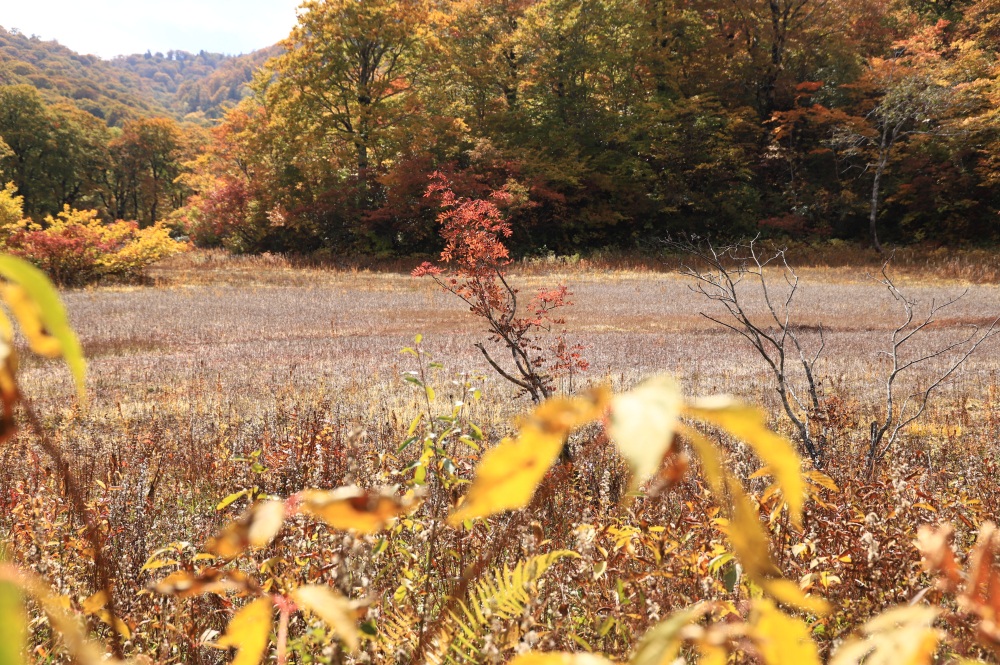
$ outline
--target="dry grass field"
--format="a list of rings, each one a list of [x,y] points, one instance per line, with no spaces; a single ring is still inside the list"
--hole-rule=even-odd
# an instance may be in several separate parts
[[[447,412],[454,401],[469,401],[464,415],[496,442],[531,405],[491,373],[473,345],[483,331],[457,299],[402,271],[296,266],[278,257],[239,258],[203,253],[177,257],[155,268],[146,286],[89,288],[64,292],[64,299],[89,361],[89,403],[75,405],[69,379],[59,364],[28,361],[21,387],[68,455],[94,512],[102,519],[131,640],[127,646],[165,662],[217,662],[220,652],[204,648],[205,632],[224,623],[225,603],[178,606],[142,593],[154,576],[141,568],[157,549],[174,542],[200,544],[223,519],[213,506],[228,494],[255,485],[282,497],[305,487],[403,482],[403,469],[419,450],[397,451],[412,418],[424,408],[422,393],[404,380],[417,361],[399,351],[422,333],[422,348],[444,367],[430,370],[438,393],[433,407]],[[878,265],[851,268],[815,255],[802,270],[796,309],[813,345],[824,327],[827,346],[820,365],[824,391],[842,406],[825,469],[840,488],[812,510],[806,533],[777,533],[782,569],[794,580],[821,569],[829,574],[820,590],[843,607],[816,633],[829,647],[860,621],[893,603],[906,601],[926,586],[911,541],[919,522],[955,520],[964,546],[997,505],[1000,374],[1000,341],[987,343],[941,391],[873,480],[861,475],[868,425],[882,407],[886,362],[879,354],[901,312],[883,286],[865,275]],[[646,265],[612,262],[537,262],[514,269],[512,278],[525,292],[561,281],[574,291],[566,325],[571,340],[584,344],[591,367],[585,375],[560,380],[565,390],[607,381],[621,390],[652,374],[673,373],[691,395],[731,393],[766,408],[786,433],[771,378],[752,349],[699,314],[713,309],[678,274]],[[543,646],[624,652],[655,618],[696,599],[729,596],[718,572],[708,568],[723,541],[706,516],[710,502],[697,480],[686,481],[649,506],[619,505],[622,466],[597,438],[576,440],[577,468],[558,499],[537,508],[546,537],[571,544],[580,523],[639,527],[626,546],[641,561],[652,523],[666,527],[655,547],[676,553],[653,574],[638,562],[612,563],[607,577],[576,572],[577,587],[567,586],[563,617],[575,638],[547,631]],[[87,547],[71,517],[65,517],[58,479],[25,436],[0,452],[0,524],[12,536],[14,558],[42,573],[73,599],[84,599],[93,589],[92,569],[71,559]],[[994,258],[900,257],[897,284],[922,304],[967,294],[939,317],[912,353],[929,350],[1000,314]],[[371,573],[366,591],[384,595],[397,588],[389,573]],[[338,556],[370,552],[371,543],[331,545],[335,580]],[[931,364],[906,379],[916,386],[940,369]],[[294,662],[348,662],[326,644],[323,658]],[[52,641],[36,635],[40,655],[54,652]],[[468,400],[465,381],[482,390],[481,400]],[[736,445],[731,452],[737,467],[750,458]],[[975,653],[969,644],[950,644],[951,653]],[[813,543],[805,558],[790,549],[804,542]],[[370,645],[368,658],[392,660]],[[302,654],[316,646],[303,635]],[[592,617],[584,608],[604,607]]]

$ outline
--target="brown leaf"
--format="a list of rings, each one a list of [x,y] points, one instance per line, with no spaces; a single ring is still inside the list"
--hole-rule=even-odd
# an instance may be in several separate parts
[[[945,591],[954,592],[958,587],[962,578],[962,573],[951,546],[954,538],[954,527],[947,523],[936,527],[929,525],[922,525],[918,531],[917,538],[914,544],[921,553],[923,566],[926,571],[937,576],[937,587]]]
[[[256,583],[239,570],[223,571],[213,568],[208,568],[196,573],[189,571],[176,571],[162,580],[153,587],[156,592],[165,595],[171,595],[182,598],[209,593],[223,594],[228,592],[253,593],[258,589]]]
[[[392,490],[370,491],[353,486],[329,490],[305,490],[289,498],[289,506],[301,514],[309,515],[320,519],[333,528],[354,530],[363,533],[373,533],[383,528],[389,520],[415,509],[421,501],[413,494],[401,497],[396,496]]]
[[[242,517],[226,526],[222,532],[208,542],[206,549],[227,561],[239,555],[249,547],[263,547],[269,544],[281,529],[285,514],[285,509],[283,501],[267,500],[256,503]]]

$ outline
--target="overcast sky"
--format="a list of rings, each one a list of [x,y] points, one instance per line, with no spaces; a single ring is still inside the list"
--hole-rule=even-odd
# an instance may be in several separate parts
[[[78,52],[111,58],[116,55],[174,50],[220,52],[230,54],[246,53],[273,44],[287,36],[296,21],[296,8],[303,0],[0,0],[0,26],[7,29],[16,28],[26,35],[36,34],[44,40],[54,40]]]

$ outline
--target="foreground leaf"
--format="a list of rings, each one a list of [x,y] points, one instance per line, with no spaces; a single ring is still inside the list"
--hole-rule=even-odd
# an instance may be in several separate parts
[[[12,256],[0,254],[0,276],[23,289],[24,297],[37,307],[37,316],[41,325],[40,329],[59,344],[59,353],[68,365],[75,382],[78,392],[82,396],[85,390],[86,365],[78,338],[70,326],[62,303],[55,288],[43,272],[24,260]]]
[[[750,635],[764,662],[768,665],[783,665],[787,664],[804,665],[820,665],[820,659],[816,646],[811,639],[809,627],[799,619],[784,614],[769,600],[764,599],[754,602],[754,618]]]
[[[450,515],[449,524],[457,526],[467,519],[484,517],[507,510],[523,508],[530,501],[537,487],[560,453],[570,432],[581,425],[596,419],[603,414],[607,401],[607,392],[603,389],[585,397],[551,399],[539,406],[525,421],[515,439],[506,439],[485,453],[477,467],[475,478],[463,504]]]
[[[291,595],[293,600],[301,607],[314,613],[335,631],[352,651],[359,647],[359,638],[353,606],[350,601],[329,587],[321,585],[307,585],[294,590]]]
[[[516,657],[507,664],[510,665],[613,665],[611,661],[599,656],[585,653],[528,653]]]
[[[225,571],[213,568],[207,568],[196,573],[184,570],[174,572],[156,584],[153,588],[156,592],[165,595],[172,595],[182,599],[207,593],[223,594],[228,592],[251,593],[258,590],[257,584],[243,572],[238,570],[231,570]]]
[[[672,377],[664,375],[647,380],[631,391],[615,396],[612,401],[609,434],[632,469],[634,487],[638,486],[657,472],[665,455],[671,449],[683,402],[682,394],[677,383]]]
[[[682,629],[703,617],[711,609],[711,605],[704,603],[675,613],[646,632],[643,636],[629,661],[629,665],[669,665],[674,662],[683,643]]]
[[[268,545],[280,531],[285,515],[285,507],[283,501],[268,500],[257,503],[237,520],[230,523],[215,537],[207,543],[207,550],[224,559],[232,559],[239,555],[249,547],[263,547]]]
[[[516,440],[506,439],[485,453],[476,470],[475,478],[463,504],[451,514],[448,521],[453,526],[457,526],[467,519],[485,517],[505,510],[522,508],[530,501],[537,487],[558,456],[564,444],[564,436],[560,433],[546,433],[533,428],[522,430]]]
[[[15,284],[5,284],[0,289],[0,295],[13,313],[30,348],[36,354],[50,358],[60,357],[62,353],[62,346],[58,340],[47,332],[41,318],[41,313],[38,306],[28,295],[24,288]]]
[[[735,555],[742,565],[747,576],[776,600],[801,610],[820,615],[829,611],[829,605],[822,599],[808,596],[794,583],[781,577],[780,571],[770,557],[768,536],[759,518],[759,512],[737,479],[726,473],[725,481],[732,504],[732,518],[725,530]]]
[[[37,603],[44,612],[53,631],[59,634],[65,649],[75,662],[84,665],[107,665],[119,662],[108,657],[103,647],[90,640],[82,629],[76,617],[68,611],[69,604],[68,599],[52,592],[47,583],[36,577],[18,570],[8,564],[0,564],[0,584],[12,584]],[[17,663],[22,663],[19,655]]]
[[[22,665],[22,651],[24,647],[26,638],[27,622],[21,596],[16,585],[10,582],[0,582],[0,665]]]
[[[232,617],[224,634],[214,645],[220,648],[236,648],[237,653],[231,665],[259,665],[267,648],[272,625],[272,601],[268,598],[259,598],[244,607]]]
[[[14,410],[20,398],[19,388],[17,383],[18,361],[18,356],[13,344],[13,328],[7,316],[0,309],[0,402],[2,402],[2,413],[0,413],[0,443],[4,442],[14,435],[17,429],[17,425],[14,415]]]
[[[383,528],[389,520],[414,509],[419,505],[419,501],[413,494],[399,498],[391,490],[377,491],[369,491],[353,486],[329,490],[305,490],[293,496],[288,502],[291,509],[317,518],[336,529],[352,530],[367,534],[376,532]]]
[[[861,630],[862,637],[849,639],[838,648],[830,661],[831,665],[928,665],[933,662],[942,633],[932,626],[941,611],[935,608],[915,605],[890,609],[866,623]]]
[[[770,469],[781,489],[789,510],[789,517],[794,525],[801,526],[802,514],[805,498],[805,482],[802,475],[799,456],[791,442],[768,428],[766,414],[760,410],[741,403],[728,396],[719,396],[697,400],[686,408],[685,414],[722,428],[736,438],[748,444]]]

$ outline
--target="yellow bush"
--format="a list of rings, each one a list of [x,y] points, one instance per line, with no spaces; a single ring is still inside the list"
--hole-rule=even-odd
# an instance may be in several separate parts
[[[63,284],[81,284],[107,277],[134,279],[151,263],[186,249],[187,245],[170,239],[169,230],[161,223],[141,230],[136,223],[120,220],[109,224],[101,221],[95,210],[76,210],[67,206],[55,217],[47,216],[42,224],[26,219],[20,219],[20,197],[13,197],[12,187],[0,191],[0,211],[4,205],[4,194],[10,202],[6,206],[19,218],[11,222],[0,212],[1,229],[0,244],[7,251],[30,261],[45,271],[57,282]]]

